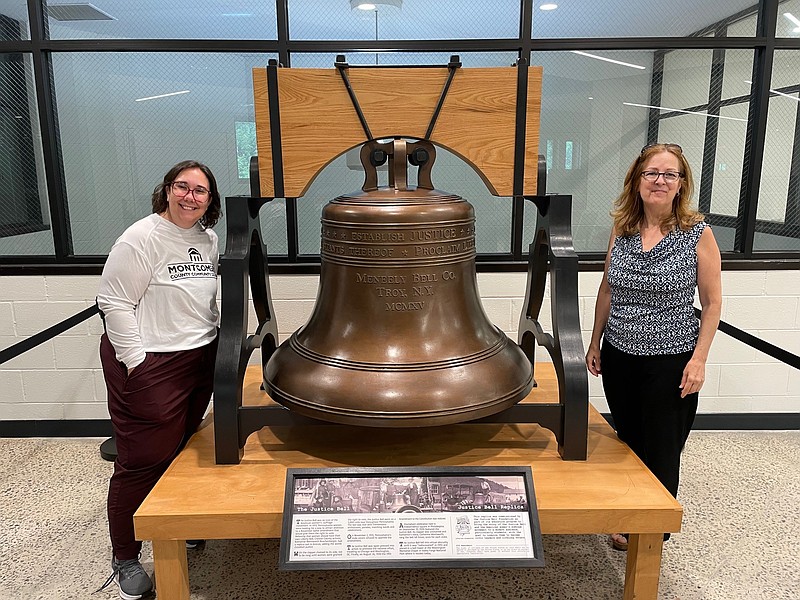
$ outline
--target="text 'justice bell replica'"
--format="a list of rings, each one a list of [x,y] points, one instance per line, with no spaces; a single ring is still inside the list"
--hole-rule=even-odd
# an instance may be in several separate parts
[[[587,458],[588,386],[578,314],[577,263],[570,232],[571,196],[544,194],[545,163],[538,153],[542,71],[520,59],[513,67],[464,69],[455,55],[446,66],[410,67],[353,67],[341,55],[332,69],[280,68],[276,61],[252,71],[258,156],[251,159],[251,196],[226,198],[227,242],[220,261],[221,319],[214,388],[214,432],[216,463],[240,463],[248,436],[266,426],[314,426],[425,427],[467,422],[536,423],[553,431],[563,459]],[[270,294],[266,247],[258,212],[275,198],[286,199],[287,223],[296,227],[297,204],[304,202],[312,181],[338,157],[358,147],[366,178],[361,191],[336,197],[324,207],[321,218],[321,269],[316,305],[308,322],[280,345]],[[475,220],[472,206],[463,198],[434,189],[431,175],[437,147],[447,149],[476,171],[492,195],[509,198],[515,215],[509,251],[514,261],[523,262],[524,212],[529,205],[538,209],[534,238],[527,253],[528,281],[515,344],[483,312],[476,284]],[[535,346],[548,350],[558,381],[558,403],[527,398],[533,386]],[[252,352],[260,349],[264,393],[257,404],[243,404],[243,389]],[[538,318],[549,299],[553,334],[545,332]],[[253,308],[258,321],[254,333],[248,333],[248,315]],[[389,185],[378,187],[378,169],[387,169]],[[289,241],[289,260],[297,259],[298,248]]]
[[[520,347],[489,321],[483,310],[477,290],[475,264],[475,223],[473,206],[459,196],[434,189],[430,178],[436,152],[431,143],[398,141],[365,144],[360,153],[366,176],[363,192],[340,196],[326,206],[322,213],[321,276],[316,306],[308,323],[275,351],[265,369],[265,384],[271,398],[306,416],[343,423],[372,426],[420,426],[448,424],[487,416],[515,404],[529,393],[532,385],[532,365]],[[378,187],[376,167],[388,162],[389,186]],[[407,184],[407,161],[419,168],[416,187]]]

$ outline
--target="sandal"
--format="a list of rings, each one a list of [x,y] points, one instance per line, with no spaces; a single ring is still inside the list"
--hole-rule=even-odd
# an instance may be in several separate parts
[[[628,534],[620,533],[614,534],[610,536],[612,547],[616,550],[623,551],[627,551],[628,547]]]

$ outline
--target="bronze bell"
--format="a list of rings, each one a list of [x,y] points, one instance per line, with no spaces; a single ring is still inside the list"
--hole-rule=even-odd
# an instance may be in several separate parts
[[[366,176],[363,191],[341,196],[325,205],[322,215],[321,276],[315,308],[309,322],[278,347],[270,358],[264,372],[265,386],[272,399],[305,416],[339,423],[380,427],[432,426],[466,421],[494,414],[522,400],[532,388],[532,365],[520,347],[489,321],[482,307],[476,286],[474,208],[461,197],[434,189],[429,175],[436,155],[433,145],[425,141],[411,143],[400,139],[385,143],[369,142],[360,149]],[[378,188],[376,167],[389,162],[389,186]],[[407,162],[418,167],[418,186],[407,185]]]

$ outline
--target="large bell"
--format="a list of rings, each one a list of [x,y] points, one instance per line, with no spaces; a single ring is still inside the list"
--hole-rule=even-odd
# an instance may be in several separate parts
[[[363,191],[338,197],[326,205],[322,212],[321,274],[316,305],[309,322],[274,352],[265,368],[264,381],[269,394],[276,401],[304,415],[338,423],[383,427],[431,426],[467,421],[496,413],[522,400],[532,388],[532,365],[522,350],[486,318],[476,286],[474,208],[461,197],[433,189],[429,176],[435,153],[431,143],[396,140],[385,144],[371,142],[362,147],[361,156],[367,176]],[[376,167],[389,160],[389,186],[378,188]],[[417,187],[406,185],[407,162],[419,167]]]

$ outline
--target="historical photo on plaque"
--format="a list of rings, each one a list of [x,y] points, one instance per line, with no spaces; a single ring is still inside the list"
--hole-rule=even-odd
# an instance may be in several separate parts
[[[544,567],[541,538],[530,467],[470,467],[404,468],[368,468],[288,469],[279,569],[303,569],[509,567]]]

